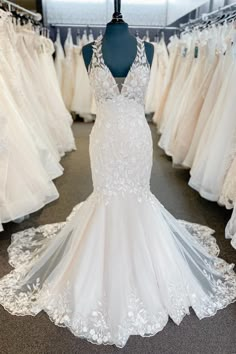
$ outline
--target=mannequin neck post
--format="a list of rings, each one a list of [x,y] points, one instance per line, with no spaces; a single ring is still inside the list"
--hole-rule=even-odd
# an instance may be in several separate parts
[[[126,37],[131,37],[132,35],[130,34],[128,24],[124,22],[122,23],[117,23],[109,22],[106,27],[106,29],[104,35],[104,39],[112,37],[112,38],[116,38],[117,37],[121,39],[125,38]]]

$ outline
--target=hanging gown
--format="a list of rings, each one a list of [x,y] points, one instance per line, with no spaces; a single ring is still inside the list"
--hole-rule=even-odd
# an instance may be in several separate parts
[[[183,166],[191,168],[192,166],[202,133],[206,125],[211,113],[214,108],[216,102],[224,80],[226,71],[230,64],[231,59],[229,55],[224,55],[226,48],[225,42],[222,38],[219,33],[215,33],[213,37],[220,37],[217,39],[216,52],[216,56],[218,56],[217,66],[216,67],[209,87],[200,113],[194,133],[186,156],[183,163]],[[231,46],[231,40],[230,42],[229,49]]]
[[[209,200],[214,201],[218,201],[223,185],[226,174],[230,166],[235,137],[236,122],[235,117],[235,107],[236,93],[235,89],[236,71],[236,57],[233,57],[233,53],[234,47],[232,47],[228,54],[231,56],[231,63],[225,73],[225,78],[220,93],[202,134],[191,171],[190,170],[191,177],[189,181],[189,185],[200,193],[200,195]]]
[[[42,36],[41,36],[38,45],[37,51],[34,51],[34,55],[30,56],[32,68],[32,72],[35,73],[38,82],[43,92],[40,96],[42,96],[44,108],[47,107],[49,114],[50,123],[57,141],[58,148],[61,154],[62,155],[75,149],[75,144],[71,126],[72,122],[73,122],[70,114],[66,108],[61,95],[59,88],[55,79],[55,73],[52,61],[52,54],[54,50],[52,41]],[[56,130],[55,127],[55,122],[56,124]]]
[[[160,126],[163,114],[163,110],[167,99],[172,82],[173,79],[176,62],[176,58],[178,54],[179,46],[179,40],[177,36],[173,36],[172,38],[171,36],[171,41],[168,46],[169,53],[170,57],[169,58],[167,72],[163,85],[163,91],[161,97],[162,98],[159,98],[157,102],[157,106],[155,110],[155,114],[153,118],[153,119],[157,124],[158,128]]]
[[[64,45],[65,55],[63,71],[63,97],[66,107],[70,112],[71,110],[71,105],[74,92],[74,88],[75,68],[75,59],[73,46],[73,39],[71,31],[69,27],[66,40]]]
[[[58,116],[55,111],[53,111],[49,105],[48,100],[52,101],[54,92],[50,91],[50,95],[46,88],[46,82],[41,72],[41,68],[37,51],[39,45],[41,49],[40,41],[41,37],[35,38],[37,43],[36,48],[32,48],[32,42],[27,48],[28,38],[24,33],[18,33],[17,48],[19,53],[20,61],[18,69],[21,73],[21,81],[24,88],[24,91],[33,107],[34,111],[36,112],[38,121],[44,127],[45,131],[53,146],[58,159],[65,154],[65,151],[70,151],[70,149],[74,144],[69,127],[67,122],[63,122],[68,119],[61,110]],[[53,99],[53,106],[57,108],[57,102]],[[57,129],[55,129],[55,117],[57,117]],[[62,122],[60,116],[63,115]],[[67,116],[69,114],[65,109]],[[29,47],[31,47],[29,51]]]
[[[186,63],[192,66],[188,67],[189,73],[186,80],[183,84],[179,89],[178,94],[178,101],[175,96],[175,104],[173,105],[173,109],[169,112],[170,114],[165,124],[163,120],[165,118],[163,109],[162,120],[160,124],[162,135],[159,141],[158,145],[165,151],[167,155],[172,156],[173,154],[173,145],[175,136],[181,117],[181,113],[185,108],[187,104],[187,101],[184,96],[189,94],[189,89],[194,85],[194,79],[199,71],[198,72],[197,58],[193,58],[193,48],[191,47],[189,59]]]
[[[211,83],[201,110],[195,130],[186,156],[183,163],[184,166],[191,168],[193,163],[196,152],[203,130],[206,125],[211,113],[213,109],[221,88],[225,75],[225,66],[224,68],[225,60],[225,56],[219,52],[219,60],[211,81]]]
[[[55,48],[55,67],[59,84],[61,91],[63,87],[63,65],[65,58],[64,51],[61,42],[60,32],[57,32],[57,35],[56,40],[54,44]]]
[[[155,83],[155,89],[153,93],[152,103],[153,105],[153,109],[152,107],[153,112],[158,111],[160,102],[163,92],[164,84],[168,66],[169,58],[167,49],[164,38],[161,38],[160,42],[157,45],[157,50],[156,48],[157,54],[157,71]],[[155,119],[155,114],[153,117],[153,123],[157,123]]]
[[[150,78],[147,90],[145,101],[145,113],[148,114],[153,113],[155,110],[155,104],[154,95],[156,88],[156,78],[158,71],[158,67],[157,48],[157,43],[153,43],[154,49],[154,53],[153,57],[151,70],[150,74]]]
[[[137,39],[137,55],[120,90],[109,68],[105,65],[102,53],[102,40],[97,40],[93,47],[93,56],[89,71],[90,80],[94,91],[98,112],[96,121],[90,136],[90,153],[94,190],[86,201],[76,206],[72,214],[66,222],[42,226],[36,229],[32,228],[13,235],[9,249],[10,263],[15,269],[0,280],[0,302],[6,310],[15,315],[36,315],[43,309],[56,325],[69,328],[73,334],[96,344],[114,344],[119,347],[124,347],[130,335],[150,336],[162,330],[170,317],[176,324],[180,323],[191,307],[200,319],[211,316],[235,300],[236,296],[236,276],[231,266],[217,257],[218,251],[215,240],[210,234],[214,231],[202,226],[178,221],[165,209],[150,191],[150,179],[153,147],[150,129],[145,118],[144,107],[144,100],[150,73],[150,67],[146,56],[144,42]]]
[[[184,108],[181,112],[176,113],[177,115],[180,114],[179,123],[177,129],[175,133],[173,144],[173,152],[172,157],[174,165],[182,165],[185,158],[188,152],[202,107],[207,92],[213,75],[218,61],[218,56],[215,55],[215,47],[210,44],[211,42],[209,39],[208,42],[199,48],[200,55],[198,58],[198,69],[195,77],[192,82],[192,86],[187,88],[189,91],[185,93],[184,97],[187,102]]]
[[[40,209],[48,203],[52,202],[59,197],[58,191],[51,180],[50,172],[50,166],[44,166],[50,161],[56,161],[48,159],[47,149],[44,150],[44,140],[37,140],[35,128],[38,127],[34,121],[35,117],[31,116],[33,122],[29,122],[28,111],[26,106],[25,97],[22,93],[20,77],[14,69],[9,69],[9,63],[12,63],[12,48],[10,40],[8,36],[8,24],[11,23],[8,14],[0,10],[1,15],[0,24],[0,41],[1,45],[0,58],[0,85],[1,89],[0,100],[1,109],[0,122],[0,232],[2,228],[1,224],[14,220],[19,219]],[[18,63],[17,53],[15,51],[15,63]],[[43,151],[45,154],[45,159],[43,159]]]
[[[177,111],[179,103],[179,97],[183,97],[180,94],[188,77],[193,59],[192,51],[188,49],[190,45],[186,39],[181,40],[180,50],[178,54],[178,59],[180,63],[179,65],[178,72],[176,75],[176,78],[172,84],[162,113],[162,118],[159,124],[158,130],[165,136],[170,131],[172,126],[172,122],[175,117],[175,112]],[[165,143],[162,145],[165,146]]]
[[[38,151],[41,162],[49,176],[52,179],[59,177],[62,173],[63,169],[58,162],[59,160],[59,156],[51,140],[47,133],[46,128],[41,122],[35,109],[32,105],[32,103],[26,93],[22,78],[25,73],[21,65],[21,59],[18,52],[17,42],[20,34],[16,35],[11,23],[7,20],[5,22],[2,18],[2,30],[4,35],[1,41],[1,48],[4,54],[0,57],[1,66],[5,68],[2,72],[2,79],[7,82],[9,91],[14,98],[16,104],[16,108],[20,114],[25,125],[28,129],[28,131]]]
[[[76,65],[75,86],[74,93],[72,101],[72,111],[76,112],[78,114],[85,119],[91,119],[92,114],[91,116],[92,99],[93,99],[92,95],[92,91],[90,85],[88,74],[83,58],[80,47],[76,47]]]

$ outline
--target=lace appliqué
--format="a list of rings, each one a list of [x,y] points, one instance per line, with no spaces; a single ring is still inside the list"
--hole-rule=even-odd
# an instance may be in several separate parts
[[[210,255],[214,256],[218,256],[220,252],[219,246],[218,246],[215,238],[213,235],[215,231],[209,227],[193,223],[187,222],[179,219],[179,223],[185,227],[188,232],[192,235],[196,242],[199,242],[206,250]]]
[[[132,100],[139,104],[143,105],[150,74],[150,66],[147,60],[144,43],[141,39],[137,39],[137,53],[134,62],[133,62],[122,86],[121,93],[117,83],[110,70],[104,62],[102,51],[102,39],[101,37],[93,44],[93,54],[89,69],[89,75],[91,83],[97,103],[115,99],[121,101],[128,100]]]
[[[131,291],[127,301],[127,311],[117,328],[111,326],[111,320],[107,311],[107,305],[106,294],[103,299],[97,300],[97,306],[85,316],[81,313],[72,312],[70,300],[73,289],[72,285],[68,282],[66,287],[61,294],[53,294],[50,289],[50,284],[43,287],[38,277],[33,284],[28,285],[24,291],[18,293],[19,286],[20,274],[12,272],[0,281],[0,302],[4,304],[5,309],[11,313],[19,316],[26,315],[35,315],[42,310],[46,312],[52,322],[61,327],[67,327],[75,335],[79,337],[84,338],[95,344],[114,344],[118,347],[122,348],[126,343],[130,335],[153,336],[164,328],[170,316],[176,324],[180,324],[185,315],[190,313],[188,307],[186,309],[186,299],[197,315],[201,319],[205,317],[213,316],[218,310],[223,308],[235,300],[236,282],[234,273],[229,265],[222,260],[216,259],[214,263],[215,269],[222,273],[222,280],[218,279],[216,282],[207,272],[204,276],[211,282],[214,292],[208,296],[204,295],[199,298],[198,294],[192,292],[187,283],[176,286],[176,284],[167,284],[166,290],[169,298],[173,300],[169,305],[168,311],[158,311],[155,313],[150,313],[137,295],[136,290]],[[7,290],[7,297],[3,296]]]

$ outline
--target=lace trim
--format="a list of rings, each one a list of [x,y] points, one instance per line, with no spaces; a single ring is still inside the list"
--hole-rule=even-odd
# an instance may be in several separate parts
[[[201,225],[194,223],[187,222],[179,219],[179,223],[184,226],[191,235],[195,238],[196,242],[199,242],[206,250],[210,255],[214,256],[218,256],[220,252],[220,248],[217,244],[216,238],[212,235],[216,232],[214,230],[206,226]]]
[[[168,321],[169,316],[166,311],[159,311],[154,314],[150,314],[134,290],[131,294],[128,299],[127,313],[120,324],[118,328],[111,329],[109,314],[104,311],[106,307],[106,297],[97,302],[97,307],[84,317],[81,313],[73,313],[72,317],[71,309],[69,305],[69,300],[72,289],[69,283],[63,293],[58,296],[50,292],[50,286],[41,288],[39,277],[33,285],[27,285],[28,290],[20,293],[16,295],[18,281],[21,274],[11,272],[11,273],[0,281],[0,301],[8,312],[18,316],[30,315],[35,316],[42,310],[46,312],[53,323],[60,327],[66,327],[76,336],[87,339],[91,343],[101,345],[114,344],[118,347],[122,348],[126,343],[130,335],[139,335],[143,337],[153,336],[164,328]],[[189,300],[189,304],[194,310],[197,316],[201,319],[215,315],[217,311],[224,308],[235,301],[236,287],[235,275],[230,266],[226,264],[223,260],[218,259],[215,263],[215,267],[221,272],[225,282],[219,280],[213,285],[214,295],[206,296],[199,299],[196,294],[191,293],[187,284],[185,286]],[[177,289],[176,284],[170,285],[167,289],[169,295],[173,300],[173,308],[171,313],[169,314],[175,323],[179,325],[189,310],[181,297],[175,297],[184,288]],[[207,280],[212,281],[211,277],[206,275]],[[2,294],[7,291],[7,298]]]

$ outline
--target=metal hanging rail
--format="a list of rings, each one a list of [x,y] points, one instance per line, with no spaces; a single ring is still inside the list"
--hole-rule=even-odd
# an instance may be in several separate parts
[[[216,10],[213,11],[209,13],[205,13],[203,14],[198,18],[194,19],[190,19],[187,23],[183,24],[180,24],[180,28],[182,28],[186,27],[190,25],[192,25],[201,21],[207,21],[209,18],[210,17],[219,13],[226,10],[230,9],[234,7],[236,7],[236,2],[234,2],[234,3],[220,7]]]
[[[69,27],[88,28],[104,28],[107,26],[103,24],[99,25],[88,25],[74,24],[70,24],[62,23],[64,24],[57,23],[53,23],[49,25],[52,27],[66,27],[71,28]],[[174,30],[178,31],[181,29],[178,27],[172,27],[166,26],[168,27],[162,26],[151,26],[139,25],[141,26],[135,25],[129,25],[129,28],[147,29],[151,29],[170,30]]]
[[[224,7],[219,7],[218,9],[213,11],[209,13],[202,14],[201,19],[206,20],[207,20],[209,16],[215,15],[221,12],[236,6],[236,2],[233,3],[228,5],[222,6]]]
[[[32,17],[37,21],[40,21],[42,19],[42,15],[40,13],[36,13],[26,9],[25,8],[14,3],[10,1],[6,0],[0,0],[0,3],[5,4],[9,5],[8,6],[9,11],[11,11],[12,8],[14,8]]]

